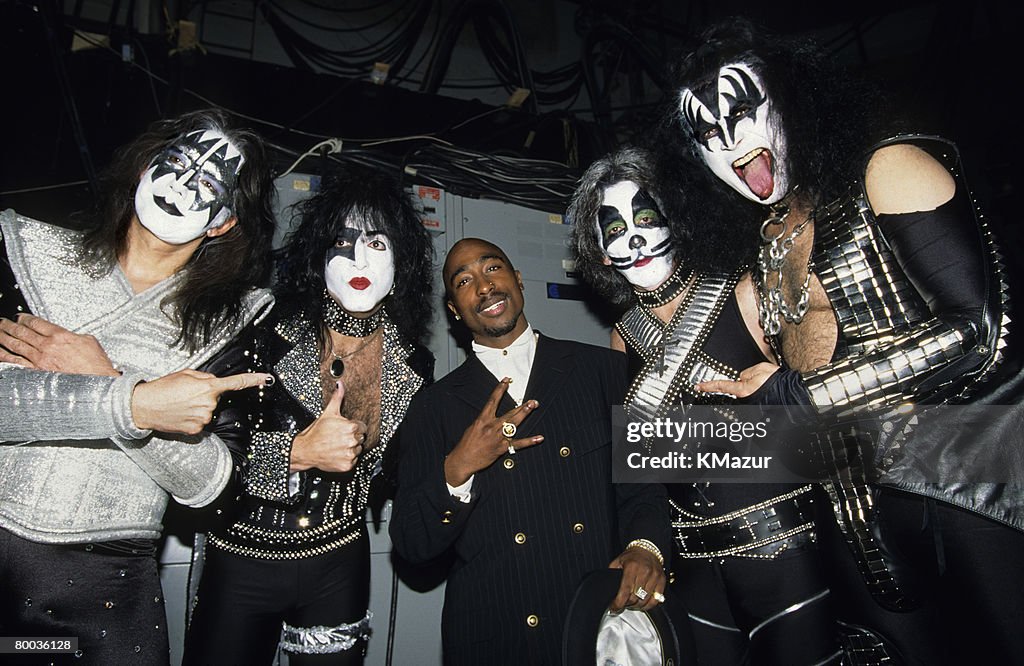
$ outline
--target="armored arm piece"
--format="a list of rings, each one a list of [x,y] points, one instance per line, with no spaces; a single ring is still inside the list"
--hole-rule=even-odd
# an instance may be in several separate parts
[[[837,224],[827,230],[822,244],[829,247],[816,258],[816,265],[829,264],[821,278],[837,312],[842,337],[849,343],[849,356],[802,375],[811,401],[820,407],[859,405],[894,405],[905,401],[942,402],[962,396],[999,361],[1005,327],[1005,290],[1000,259],[991,235],[968,199],[966,187],[960,178],[953,199],[933,210],[874,216],[864,200],[859,201],[859,219],[847,228]]]
[[[975,323],[968,319],[950,317],[946,319],[931,319],[862,355],[852,356],[802,375],[812,403],[819,407],[840,407],[854,405],[893,405],[910,400],[917,402],[939,397],[941,393],[956,394],[955,385],[981,370],[990,359],[987,347],[978,344],[979,334]]]

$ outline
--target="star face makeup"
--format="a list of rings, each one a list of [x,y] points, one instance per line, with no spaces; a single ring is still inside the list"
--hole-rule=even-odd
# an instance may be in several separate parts
[[[243,154],[218,130],[199,130],[185,135],[158,155],[141,178],[135,194],[135,209],[140,223],[161,240],[173,244],[187,243],[222,225],[232,216],[231,205],[238,174],[244,162]]]
[[[325,281],[329,294],[349,313],[364,313],[373,311],[387,296],[394,285],[395,273],[394,255],[389,237],[379,231],[365,228],[366,224],[359,220],[351,219],[338,233],[335,244],[327,250],[325,257]]]
[[[747,63],[735,63],[721,67],[717,84],[698,93],[686,88],[680,93],[680,108],[698,143],[705,162],[718,177],[746,198],[759,203],[772,204],[782,199],[789,190],[788,178],[785,170],[786,144],[779,122],[760,77]]]
[[[621,181],[605,188],[597,219],[596,233],[609,263],[617,269],[634,287],[644,290],[652,290],[661,284],[671,275],[675,256],[675,250],[665,221],[652,198],[631,181]]]

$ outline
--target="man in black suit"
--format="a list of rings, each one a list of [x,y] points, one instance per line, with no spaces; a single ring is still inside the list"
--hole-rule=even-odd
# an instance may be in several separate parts
[[[402,427],[397,491],[390,531],[397,552],[412,562],[427,562],[454,548],[457,560],[449,573],[442,627],[445,664],[559,664],[563,624],[575,589],[585,573],[607,566],[623,569],[622,584],[609,609],[617,612],[627,607],[648,610],[664,598],[665,577],[662,553],[669,552],[670,530],[662,486],[611,484],[611,405],[622,403],[626,380],[625,356],[610,350],[535,334],[524,316],[521,276],[500,248],[480,239],[463,239],[448,252],[443,273],[450,311],[472,331],[474,352],[463,365],[415,396]]]

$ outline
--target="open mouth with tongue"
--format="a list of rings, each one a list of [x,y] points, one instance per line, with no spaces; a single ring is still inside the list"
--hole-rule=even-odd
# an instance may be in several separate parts
[[[753,150],[734,162],[732,166],[734,171],[757,197],[762,200],[767,199],[774,192],[774,162],[771,153],[764,147]]]

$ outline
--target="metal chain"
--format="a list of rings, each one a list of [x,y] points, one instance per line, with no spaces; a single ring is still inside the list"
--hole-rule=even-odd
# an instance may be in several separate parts
[[[760,279],[755,281],[759,293],[758,306],[760,324],[770,338],[778,335],[781,330],[780,317],[790,323],[799,324],[806,314],[809,306],[809,287],[811,272],[810,259],[808,262],[807,273],[801,287],[796,305],[792,307],[786,302],[783,291],[783,270],[786,259],[799,237],[813,218],[813,213],[793,229],[788,236],[784,237],[786,227],[785,223],[791,212],[790,208],[787,204],[777,203],[770,206],[770,215],[762,224],[759,231],[762,243],[759,249],[757,262]],[[768,278],[771,273],[777,276],[776,286],[768,288]],[[773,234],[769,232],[770,226],[780,226],[778,233]]]

